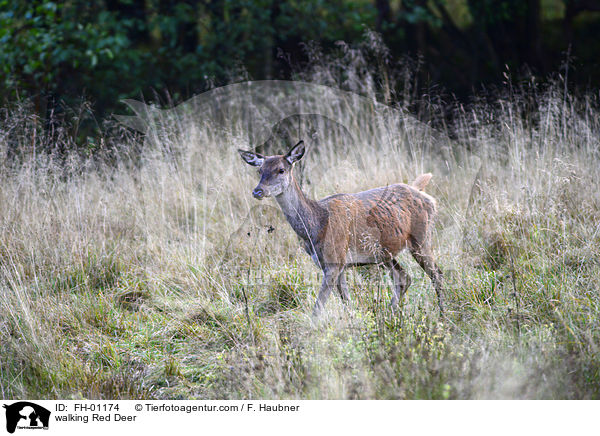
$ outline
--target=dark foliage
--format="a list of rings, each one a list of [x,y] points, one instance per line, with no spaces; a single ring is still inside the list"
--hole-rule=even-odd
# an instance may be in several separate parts
[[[366,29],[377,29],[390,51],[389,60],[407,55],[420,59],[419,82],[424,89],[435,83],[461,98],[471,95],[474,89],[503,81],[506,73],[545,76],[550,72],[557,72],[566,59],[573,65],[570,82],[582,86],[597,86],[600,81],[597,52],[600,48],[600,0],[467,0],[459,1],[437,0],[340,0],[333,2],[322,0],[183,0],[172,2],[161,0],[121,0],[52,2],[47,0],[0,0],[0,95],[6,101],[32,97],[38,114],[44,119],[50,112],[55,115],[83,98],[92,102],[97,118],[104,118],[114,111],[121,111],[120,98],[165,95],[171,101],[180,101],[212,87],[245,79],[289,78],[309,60],[305,44],[316,40],[325,51],[334,50],[339,39],[351,44],[362,41]]]

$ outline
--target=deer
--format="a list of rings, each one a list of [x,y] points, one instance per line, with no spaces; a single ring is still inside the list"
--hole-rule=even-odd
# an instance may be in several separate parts
[[[273,196],[290,225],[303,244],[306,251],[323,273],[323,281],[313,309],[313,318],[320,315],[334,286],[345,304],[351,300],[344,274],[346,267],[377,264],[388,268],[393,280],[394,290],[390,305],[391,310],[395,313],[399,304],[411,283],[411,278],[395,258],[403,249],[408,249],[415,260],[431,279],[436,292],[440,313],[443,314],[443,274],[435,262],[432,250],[432,234],[433,222],[436,215],[436,200],[423,191],[433,176],[429,173],[419,175],[410,185],[399,183],[351,194],[341,193],[332,195],[317,201],[310,198],[305,194],[294,177],[294,165],[305,155],[305,145],[302,139],[284,155],[264,156],[252,151],[238,150],[242,159],[248,164],[259,168],[260,180],[252,192],[253,197],[260,200]]]

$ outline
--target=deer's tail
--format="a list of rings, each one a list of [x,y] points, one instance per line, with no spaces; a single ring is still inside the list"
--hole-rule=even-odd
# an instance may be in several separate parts
[[[426,173],[418,176],[411,184],[411,186],[421,191],[425,190],[424,189],[427,185],[432,177],[432,173]]]

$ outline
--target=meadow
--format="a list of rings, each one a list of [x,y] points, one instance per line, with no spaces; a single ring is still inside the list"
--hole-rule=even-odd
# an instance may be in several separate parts
[[[380,112],[340,117],[354,139],[348,143],[343,133],[313,134],[315,144],[301,170],[304,189],[314,198],[413,180],[419,174],[430,171],[434,176],[426,191],[437,199],[439,212],[434,240],[435,254],[444,273],[447,314],[440,316],[432,284],[408,253],[397,258],[413,279],[397,317],[388,308],[393,286],[386,272],[375,267],[353,269],[347,276],[353,303],[346,308],[334,292],[321,319],[310,318],[321,276],[272,199],[259,203],[250,195],[259,177],[241,161],[235,149],[253,147],[236,129],[213,129],[210,123],[197,124],[198,114],[178,113],[177,129],[165,122],[144,137],[122,127],[106,131],[94,153],[72,146],[68,125],[43,123],[24,102],[2,110],[0,125],[0,392],[1,398],[172,399],[596,399],[600,397],[600,111],[597,94],[571,95],[559,78],[546,85],[508,85],[492,98],[475,99],[467,106],[422,95],[417,112],[412,91],[397,96],[392,123],[385,117],[385,130],[373,130]],[[350,90],[368,99],[388,101],[387,82],[357,68],[338,77],[336,67],[316,65],[299,80]],[[269,147],[283,153],[302,127],[275,138]],[[323,102],[323,115],[334,111]]]

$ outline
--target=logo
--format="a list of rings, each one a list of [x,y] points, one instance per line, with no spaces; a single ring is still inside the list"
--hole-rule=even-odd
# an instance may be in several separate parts
[[[51,412],[43,407],[31,402],[20,401],[9,405],[2,405],[6,410],[6,428],[9,433],[14,433],[16,429],[48,429],[50,416]]]

